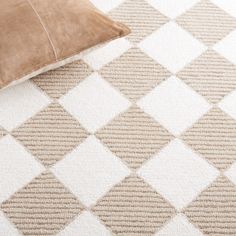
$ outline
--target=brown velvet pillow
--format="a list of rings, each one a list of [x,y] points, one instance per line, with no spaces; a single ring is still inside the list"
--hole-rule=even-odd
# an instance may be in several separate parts
[[[0,2],[0,88],[25,80],[50,69],[58,67],[73,60],[81,51],[98,44],[107,41],[123,36],[129,33],[129,29],[121,23],[115,22],[104,15],[99,11],[87,0],[4,0]]]

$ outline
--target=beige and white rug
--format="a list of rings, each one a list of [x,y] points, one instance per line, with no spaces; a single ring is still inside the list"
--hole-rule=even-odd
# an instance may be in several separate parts
[[[92,0],[96,6],[114,18],[124,22],[132,28],[132,34],[126,38],[113,41],[82,56],[80,61],[40,76],[23,84],[0,92],[0,236],[47,236],[52,235],[65,236],[236,236],[236,0]]]

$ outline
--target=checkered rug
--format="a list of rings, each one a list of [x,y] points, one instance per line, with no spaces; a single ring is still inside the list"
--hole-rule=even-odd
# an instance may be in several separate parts
[[[52,235],[65,236],[236,236],[236,0],[91,0],[97,7],[112,17],[127,24],[133,31],[128,37],[110,42],[82,55],[81,60],[37,77],[27,82],[0,92],[0,236],[47,236]]]

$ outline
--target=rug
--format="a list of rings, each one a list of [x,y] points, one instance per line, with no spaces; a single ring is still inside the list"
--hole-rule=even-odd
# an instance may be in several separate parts
[[[0,236],[47,236],[51,235],[66,236],[236,236],[236,1],[230,0],[91,0],[98,8],[113,18],[127,24],[133,30],[129,36],[98,47],[81,55],[80,60],[53,71],[48,72],[22,84],[0,91]]]

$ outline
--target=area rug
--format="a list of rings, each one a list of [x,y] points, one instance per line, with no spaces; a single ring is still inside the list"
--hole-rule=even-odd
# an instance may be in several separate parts
[[[47,236],[52,235],[67,236],[236,236],[236,1],[229,0],[91,0],[97,7],[115,19],[125,23],[131,28],[132,32],[128,37],[116,40],[82,54],[79,61],[46,73],[24,83],[0,92],[0,236]]]

